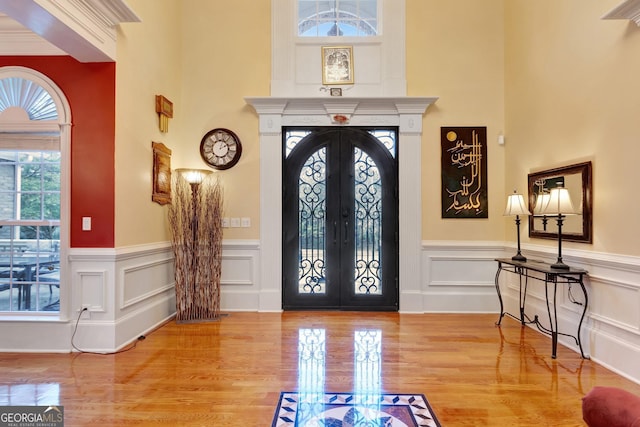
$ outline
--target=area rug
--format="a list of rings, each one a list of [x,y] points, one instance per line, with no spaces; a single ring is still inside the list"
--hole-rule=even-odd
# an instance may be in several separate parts
[[[279,401],[272,423],[272,427],[410,427],[437,427],[441,426],[424,395],[420,394],[369,394],[347,393],[314,393],[282,392]]]

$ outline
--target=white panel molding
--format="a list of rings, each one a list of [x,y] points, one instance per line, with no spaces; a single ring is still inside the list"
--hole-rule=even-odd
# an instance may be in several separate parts
[[[231,256],[225,256],[223,253],[222,260],[223,267],[222,270],[221,286],[253,285],[255,284],[254,277],[254,263],[255,257],[253,254],[240,256],[241,255]],[[231,275],[236,279],[228,278],[230,274],[226,274],[225,272],[231,270],[234,274]]]
[[[495,258],[502,256],[504,247],[501,243],[491,242],[480,242],[478,247],[471,242],[448,242],[431,241],[422,243],[422,251],[423,275],[421,279],[421,288],[422,312],[473,313],[497,312],[499,306],[495,288],[495,275],[496,267]]]
[[[476,287],[484,288],[489,287],[495,290],[495,281],[483,281],[479,280],[469,281],[463,281],[457,280],[455,281],[431,281],[429,284],[430,287],[451,287],[455,288],[459,287],[463,288]]]
[[[617,336],[603,331],[598,331],[590,333],[590,343],[591,351],[588,351],[592,360],[618,374],[636,383],[640,383],[640,366],[637,362],[640,352],[640,343],[633,343]]]
[[[634,21],[640,27],[640,0],[625,0],[617,6],[604,15],[601,19],[626,19]]]
[[[262,294],[260,283],[260,242],[255,240],[223,240],[221,291],[221,309],[226,312],[233,311],[256,311],[260,309]]]
[[[137,295],[128,295],[128,290],[131,286],[126,286],[133,281],[128,279],[136,273],[142,273],[146,275],[152,270],[161,270],[157,272],[162,274],[162,270],[174,271],[174,257],[166,258],[151,262],[139,264],[130,267],[124,268],[120,271],[121,276],[119,283],[122,287],[119,293],[120,297],[119,304],[120,309],[124,309],[130,306],[160,294],[167,292],[175,287],[175,282],[168,274],[164,277],[158,277],[160,286],[157,286],[151,290]],[[167,280],[163,286],[162,283],[163,279]],[[165,267],[159,269],[157,267]]]
[[[106,270],[76,270],[75,273],[77,280],[78,287],[80,291],[78,296],[80,303],[77,309],[86,308],[93,313],[107,313],[107,287]]]

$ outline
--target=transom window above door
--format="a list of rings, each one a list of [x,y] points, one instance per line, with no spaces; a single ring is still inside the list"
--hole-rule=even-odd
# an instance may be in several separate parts
[[[348,36],[365,37],[378,35],[378,0],[298,0],[298,36],[305,37]]]

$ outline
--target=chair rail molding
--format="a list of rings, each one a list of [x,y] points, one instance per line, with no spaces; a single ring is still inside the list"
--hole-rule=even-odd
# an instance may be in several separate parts
[[[640,0],[625,0],[602,17],[602,19],[628,19],[634,21],[640,27]]]

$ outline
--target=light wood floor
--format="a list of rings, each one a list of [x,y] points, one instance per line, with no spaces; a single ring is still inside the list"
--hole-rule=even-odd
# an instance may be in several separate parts
[[[168,323],[150,334],[133,350],[115,355],[73,354],[0,354],[0,405],[64,405],[66,427],[77,426],[270,426],[281,391],[295,391],[313,381],[322,381],[327,392],[357,391],[354,380],[354,334],[360,330],[380,330],[382,338],[381,392],[425,394],[442,426],[584,426],[581,413],[581,398],[595,385],[617,386],[640,394],[640,385],[631,382],[559,345],[557,360],[551,359],[550,338],[507,318],[501,327],[494,326],[496,315],[427,314],[304,312],[266,313],[233,313],[219,322],[191,324]],[[304,363],[299,363],[299,329],[324,330],[325,353],[321,362],[325,370],[319,377],[300,372]]]

